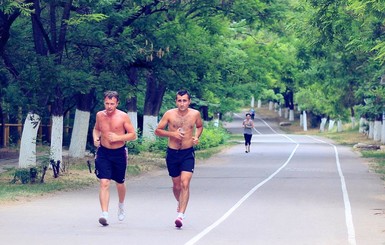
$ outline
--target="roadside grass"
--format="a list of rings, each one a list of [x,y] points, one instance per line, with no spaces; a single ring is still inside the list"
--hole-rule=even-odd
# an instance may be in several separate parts
[[[8,168],[6,172],[0,173],[0,205],[23,202],[27,202],[37,198],[57,193],[63,191],[71,191],[86,188],[91,186],[98,185],[98,180],[94,173],[94,159],[90,157],[79,159],[74,159],[62,158],[65,165],[65,170],[60,172],[59,177],[54,178],[53,169],[47,169],[44,179],[44,183],[40,183],[42,174],[41,170],[42,166],[37,166],[39,173],[35,183],[22,184],[20,180],[13,183],[15,174],[20,168]],[[166,167],[164,153],[142,152],[140,154],[134,155],[129,155],[127,171],[127,179],[138,177],[151,171],[162,170],[166,171]],[[196,158],[202,160],[210,157],[229,146],[230,142],[216,147],[212,147],[208,149],[196,151]],[[39,152],[47,152],[46,147],[39,146]],[[91,171],[88,166],[87,161],[91,162]]]
[[[368,138],[367,135],[358,132],[358,126],[353,128],[351,124],[344,124],[342,132],[337,132],[336,129],[329,131],[327,129],[323,132],[320,132],[319,128],[308,128],[305,132],[301,126],[298,119],[300,115],[295,115],[296,120],[293,123],[292,121],[290,126],[280,126],[279,128],[283,131],[288,134],[311,135],[320,136],[331,139],[338,144],[348,146],[353,148],[353,146],[359,143],[370,145],[381,145],[381,143]],[[370,169],[380,175],[381,179],[385,180],[385,151],[381,150],[359,149],[355,148],[354,150],[360,153],[361,157],[366,158]],[[262,118],[267,118],[276,122],[279,124],[281,122],[287,122],[288,120],[281,117],[276,112],[272,111],[267,108],[260,108],[256,111],[258,115],[262,115]]]
[[[35,198],[62,191],[70,191],[89,187],[94,185],[98,185],[98,181],[94,173],[94,162],[93,158],[87,157],[80,159],[72,160],[63,158],[63,162],[65,162],[65,170],[61,169],[59,176],[54,178],[53,170],[48,168],[44,177],[44,182],[41,182],[42,178],[42,166],[37,166],[38,174],[35,183],[30,183],[23,184],[20,179],[15,180],[15,174],[21,169],[17,168],[8,168],[7,171],[0,174],[0,204],[29,201]],[[146,152],[138,155],[130,155],[127,170],[127,178],[131,178],[153,170],[165,168],[164,158],[156,154]],[[91,169],[88,167],[87,160],[91,162]]]

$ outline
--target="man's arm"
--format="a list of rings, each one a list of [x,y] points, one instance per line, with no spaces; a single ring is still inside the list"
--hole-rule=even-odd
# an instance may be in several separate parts
[[[124,142],[136,140],[137,138],[137,136],[134,128],[128,115],[127,114],[123,114],[123,127],[125,131],[125,133],[120,135],[112,132],[108,133],[109,141],[112,142],[124,141]]]
[[[196,122],[195,127],[196,125],[195,136],[193,138],[193,144],[196,145],[199,143],[199,138],[201,135],[203,131],[203,123],[199,110],[198,112]]]
[[[126,131],[126,133],[127,134],[123,135],[123,141],[132,141],[137,139],[137,135],[135,129],[132,124],[130,119],[128,115],[127,114],[126,122],[125,120],[124,127]]]
[[[180,132],[176,131],[171,131],[164,129],[168,126],[170,114],[170,111],[167,111],[163,116],[158,124],[158,125],[154,132],[156,136],[163,137],[173,137],[182,141],[183,137]]]

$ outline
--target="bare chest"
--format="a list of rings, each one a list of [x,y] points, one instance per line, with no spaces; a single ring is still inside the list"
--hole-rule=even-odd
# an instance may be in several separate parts
[[[122,120],[121,120],[117,117],[103,117],[101,121],[99,123],[100,130],[103,132],[121,132],[123,129],[123,125]]]
[[[190,115],[188,115],[182,116],[177,115],[171,119],[169,125],[171,128],[177,130],[175,129],[181,128],[185,130],[189,130],[193,129],[194,125],[194,118]]]

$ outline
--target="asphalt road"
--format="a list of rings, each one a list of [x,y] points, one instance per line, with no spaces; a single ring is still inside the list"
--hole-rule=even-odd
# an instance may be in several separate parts
[[[109,226],[103,227],[98,224],[99,208],[97,183],[93,188],[60,194],[25,203],[9,205],[0,207],[0,240],[2,244],[175,244],[188,244],[211,245],[215,244],[298,245],[340,245],[349,244],[378,245],[385,244],[385,199],[384,184],[379,176],[369,171],[367,164],[349,148],[335,145],[328,140],[316,137],[283,134],[274,125],[255,118],[255,133],[252,140],[251,152],[245,154],[243,140],[236,145],[207,160],[197,162],[191,186],[191,196],[183,228],[179,230],[173,226],[176,215],[176,202],[172,196],[171,181],[165,170],[127,180],[126,218],[123,222],[119,222],[116,215],[117,209],[117,195],[114,187],[111,194]],[[236,115],[235,120],[225,125],[231,132],[242,133],[241,122],[243,115]]]

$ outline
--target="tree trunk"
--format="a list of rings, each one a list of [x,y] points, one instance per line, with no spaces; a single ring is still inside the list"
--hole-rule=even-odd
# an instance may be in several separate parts
[[[332,131],[334,127],[335,122],[336,121],[331,119],[330,118],[329,123],[328,131]]]
[[[337,132],[342,132],[343,130],[342,122],[343,121],[339,120],[337,122]]]
[[[369,139],[373,139],[374,135],[374,121],[370,121],[368,122],[369,126],[368,137]]]
[[[289,121],[294,121],[294,111],[295,110],[291,109],[289,111]]]
[[[40,123],[40,119],[39,115],[32,113],[34,112],[29,112],[26,117],[23,129],[21,141],[19,158],[19,162],[18,167],[23,168],[30,166],[36,166],[36,139],[38,130]]]
[[[62,161],[62,154],[63,132],[63,127],[64,123],[63,114],[63,104],[62,91],[60,87],[60,85],[57,85],[55,89],[54,102],[52,105],[52,121],[51,140],[50,155],[50,159],[55,161],[56,162],[60,160],[61,163]]]
[[[321,121],[320,128],[320,132],[324,132],[325,131],[326,121],[327,123],[327,118],[322,118]]]
[[[359,133],[362,133],[367,134],[368,132],[368,127],[367,129],[368,124],[367,120],[365,118],[361,117],[360,116],[359,125]]]
[[[72,157],[77,158],[81,158],[85,156],[86,147],[87,141],[88,127],[89,129],[90,112],[88,111],[82,111],[78,109],[76,109],[71,139],[69,150],[69,156]]]
[[[377,120],[375,120],[374,123],[373,139],[375,141],[380,141],[381,139],[381,121]]]
[[[137,131],[138,127],[138,121],[137,106],[137,102],[136,91],[135,91],[131,94],[130,94],[126,100],[126,105],[127,113],[135,130]],[[131,87],[136,88],[138,83],[138,68],[134,66],[129,66],[127,74],[128,78],[128,82]]]
[[[286,109],[285,107],[284,114],[284,118],[287,119],[289,118],[289,110],[291,110],[287,107]]]
[[[87,143],[87,138],[89,126],[90,115],[90,111],[92,107],[94,100],[94,95],[95,89],[92,89],[90,93],[86,94],[77,94],[77,104],[71,137],[71,140],[69,150],[69,157],[81,158],[85,156],[86,147]]]
[[[50,159],[55,161],[55,163],[59,160],[62,164],[62,152],[63,132],[63,115],[59,116],[52,116],[52,127],[51,140],[50,155]]]
[[[304,131],[307,131],[307,116],[306,111],[303,111],[303,127]]]
[[[381,132],[381,143],[384,144],[385,144],[385,121],[383,117],[382,121]]]
[[[144,116],[143,129],[143,137],[151,139],[156,139],[153,132],[157,125],[157,120],[155,120],[158,116],[164,94],[166,90],[166,86],[160,82],[157,82],[155,78],[151,72],[147,76],[146,96],[145,98],[144,109],[143,118]]]
[[[0,148],[5,146],[4,141],[5,124],[3,111],[1,103],[0,104],[0,125],[1,123],[0,130]]]

